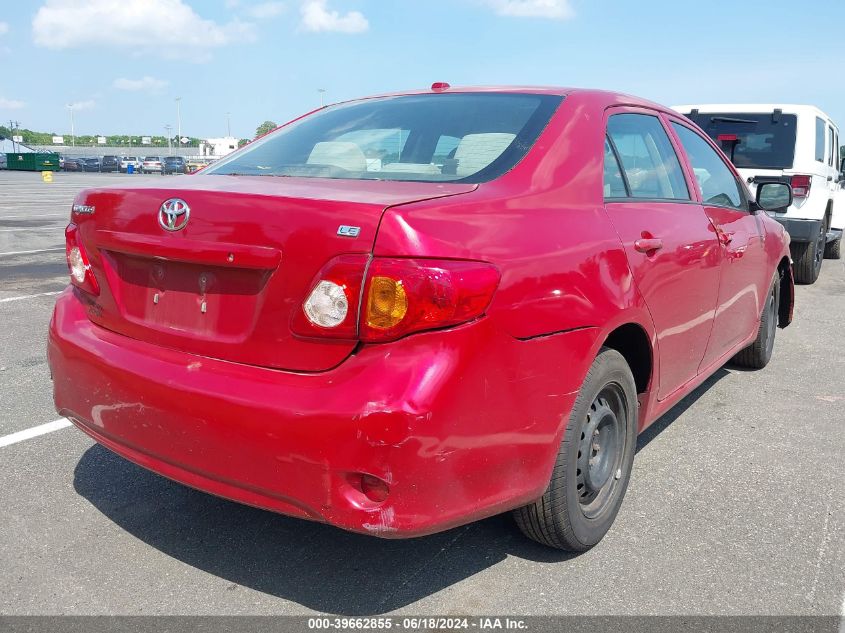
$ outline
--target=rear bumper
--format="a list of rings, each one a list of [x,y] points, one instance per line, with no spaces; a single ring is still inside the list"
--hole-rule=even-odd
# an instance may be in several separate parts
[[[814,242],[818,238],[822,223],[822,220],[803,219],[795,219],[783,217],[772,217],[784,227],[790,236],[791,242]]]
[[[208,359],[130,339],[91,324],[76,291],[68,289],[58,299],[50,329],[48,356],[54,379],[54,398],[58,411],[99,442],[137,464],[203,491],[285,514],[329,523],[345,529],[388,537],[416,536],[442,530],[525,504],[540,495],[548,482],[564,424],[594,349],[596,330],[585,330],[521,342],[497,332],[487,318],[459,328],[417,335],[389,344],[364,347],[334,370],[312,374],[298,374]],[[376,476],[390,485],[390,495],[381,503],[372,502],[359,490],[360,473]]]

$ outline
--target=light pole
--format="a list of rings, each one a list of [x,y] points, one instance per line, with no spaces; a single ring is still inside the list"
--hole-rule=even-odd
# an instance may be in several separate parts
[[[170,124],[164,126],[164,128],[168,134],[167,138],[168,144],[168,155],[172,155],[171,137],[172,127]]]
[[[11,120],[9,122],[10,126],[10,130],[12,137],[13,151],[17,154],[17,143],[14,139],[15,133],[15,129],[20,127],[20,122]]]
[[[74,119],[74,104],[66,104],[66,107],[70,110],[71,126],[71,136],[72,146],[75,147]]]
[[[324,95],[327,91],[326,89],[320,88],[317,90],[320,96],[320,108],[324,107]]]
[[[175,98],[177,109],[177,147],[181,147],[181,140],[182,136],[181,127],[181,97],[177,97]]]
[[[230,112],[226,112],[225,114],[227,123],[227,137],[231,137],[230,118],[231,114]]]

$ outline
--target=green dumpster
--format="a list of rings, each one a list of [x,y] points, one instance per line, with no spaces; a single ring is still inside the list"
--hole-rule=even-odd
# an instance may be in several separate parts
[[[7,169],[11,170],[34,171],[57,171],[60,169],[59,154],[55,153],[27,152],[29,153],[6,153]]]

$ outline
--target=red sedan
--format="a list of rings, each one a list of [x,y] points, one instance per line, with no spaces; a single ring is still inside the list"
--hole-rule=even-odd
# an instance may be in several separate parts
[[[512,509],[526,535],[553,547],[584,551],[604,537],[619,510],[630,476],[637,435],[728,361],[763,368],[772,355],[776,329],[791,322],[793,290],[787,235],[766,213],[790,205],[789,185],[767,182],[753,200],[728,160],[695,124],[666,108],[634,97],[592,90],[515,88],[455,89],[437,83],[432,90],[364,99],[327,107],[296,120],[177,184],[141,183],[83,191],[76,199],[65,237],[72,285],[59,297],[50,327],[49,352],[57,410],[96,440],[129,460],[183,483],[243,503],[387,538],[427,534]]]

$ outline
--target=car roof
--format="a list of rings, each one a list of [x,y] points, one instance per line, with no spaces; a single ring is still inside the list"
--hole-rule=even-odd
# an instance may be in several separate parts
[[[374,99],[414,95],[437,94],[480,93],[533,94],[541,94],[561,96],[585,101],[599,107],[608,107],[612,105],[626,105],[659,110],[669,113],[673,110],[666,106],[638,97],[620,92],[587,88],[543,86],[487,85],[485,86],[452,86],[444,90],[421,89],[401,91],[380,94],[354,99],[339,103],[351,103]]]

